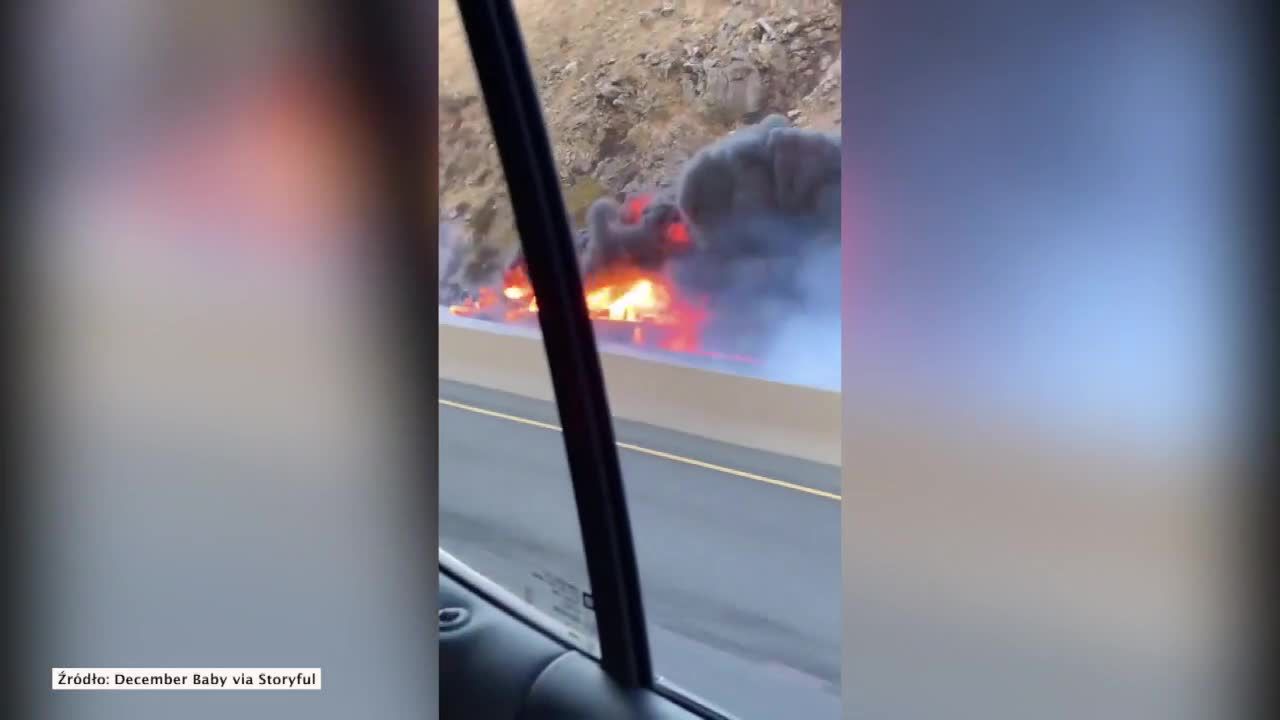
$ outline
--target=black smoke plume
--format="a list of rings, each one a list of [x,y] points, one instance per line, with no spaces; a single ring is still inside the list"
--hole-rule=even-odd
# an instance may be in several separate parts
[[[694,249],[669,262],[673,279],[684,292],[703,297],[710,312],[703,343],[720,351],[759,356],[770,374],[789,381],[839,385],[840,230],[841,146],[839,136],[791,127],[783,117],[774,115],[699,152],[685,167],[678,190],[678,205],[689,226]]]

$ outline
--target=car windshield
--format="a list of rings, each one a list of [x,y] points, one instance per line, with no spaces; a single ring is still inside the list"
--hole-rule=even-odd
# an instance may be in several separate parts
[[[727,1],[647,10],[625,3],[522,1],[515,4],[572,227],[584,297],[600,353],[633,532],[654,670],[662,686],[746,717],[838,718],[840,707],[840,404],[839,375],[840,8],[830,3],[815,11]],[[531,617],[550,618],[596,654],[589,581],[532,284],[512,211],[513,193],[495,145],[493,127],[456,6],[444,4],[440,14],[440,404],[441,549],[522,601]]]

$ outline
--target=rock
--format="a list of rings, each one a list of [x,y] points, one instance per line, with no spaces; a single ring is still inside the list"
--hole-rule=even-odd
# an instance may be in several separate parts
[[[722,68],[713,67],[706,69],[706,87],[704,95],[706,105],[712,115],[725,120],[735,120],[763,109],[765,94],[764,84],[759,70],[747,63],[735,61]]]
[[[624,137],[626,143],[633,147],[640,148],[649,148],[653,146],[654,140],[652,126],[646,123],[637,123],[631,127]]]
[[[750,19],[750,13],[747,9],[740,6],[734,6],[725,11],[722,22],[722,27],[730,29],[736,29],[745,23]]]
[[[750,54],[754,61],[759,67],[767,72],[776,74],[780,76],[787,72],[789,65],[786,50],[776,44],[765,42],[753,47]]]
[[[675,12],[675,8],[673,2],[664,2],[662,6],[659,11],[660,15],[666,17],[671,15]]]
[[[842,76],[842,54],[838,54],[828,67],[823,82],[838,83]]]
[[[688,76],[684,76],[681,81],[683,98],[686,102],[691,103],[695,101],[698,94],[697,89],[697,85],[693,79]]]
[[[638,173],[639,169],[631,159],[622,157],[613,157],[603,161],[596,167],[595,175],[599,183],[605,187],[614,188],[620,188],[635,178]]]
[[[611,82],[603,82],[597,85],[596,91],[597,97],[607,100],[614,100],[620,97],[624,91],[617,85]]]

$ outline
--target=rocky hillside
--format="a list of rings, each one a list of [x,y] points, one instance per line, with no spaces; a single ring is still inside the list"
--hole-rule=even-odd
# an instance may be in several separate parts
[[[797,126],[828,130],[838,128],[840,119],[840,0],[668,0],[662,3],[627,0],[516,0],[553,142],[567,204],[579,226],[588,205],[600,196],[668,186],[676,180],[683,164],[701,147],[770,113],[785,113]],[[462,247],[464,273],[486,274],[507,262],[517,245],[499,159],[454,4],[440,4],[440,174],[442,221],[451,224],[451,243]]]

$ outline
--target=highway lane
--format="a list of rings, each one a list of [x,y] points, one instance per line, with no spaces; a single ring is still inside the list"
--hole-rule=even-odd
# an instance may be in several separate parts
[[[657,672],[671,681],[746,717],[838,717],[840,673],[840,469],[731,446],[636,423],[616,422]],[[552,573],[584,588],[588,585],[568,473],[554,407],[549,403],[441,380],[440,417],[440,530],[442,547],[507,588],[543,607],[544,590],[532,573]]]

